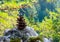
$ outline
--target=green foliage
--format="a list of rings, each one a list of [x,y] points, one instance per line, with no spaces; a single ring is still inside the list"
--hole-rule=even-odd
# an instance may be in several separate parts
[[[12,39],[11,37],[10,42],[21,42],[21,39],[17,38]]]
[[[30,37],[28,41],[29,42],[35,42],[39,41],[43,42],[43,37],[41,36],[37,36],[39,37]]]
[[[0,13],[0,36],[2,36],[5,29],[10,29],[16,27],[16,23],[17,25],[16,21],[18,16],[16,16],[20,13],[18,13],[18,9],[19,9],[21,4],[25,4],[29,5],[32,9],[33,13],[31,17],[31,12],[30,11],[32,10],[29,10],[30,15],[29,13],[30,17],[29,16],[30,20],[28,20],[28,18],[24,15],[25,20],[28,26],[30,26],[34,28],[34,30],[39,32],[39,35],[46,36],[44,37],[51,38],[49,37],[53,38],[54,42],[55,42],[56,39],[56,42],[59,42],[60,40],[60,8],[56,8],[56,9],[59,13],[54,12],[50,11],[47,9],[48,15],[49,13],[49,19],[46,15],[46,18],[45,16],[42,22],[37,22],[35,25],[34,22],[35,24],[34,19],[34,15],[35,17],[37,13],[36,12],[36,8],[35,10],[34,3],[39,1],[35,0],[33,1],[31,0],[22,0],[24,1],[20,0],[15,0],[11,1],[13,0],[7,0],[9,1],[5,0],[4,0],[0,2],[3,2],[1,3],[0,4],[0,10],[1,8]],[[47,0],[47,2],[52,2],[50,1],[52,0]],[[56,1],[56,0],[51,1],[54,2]],[[37,5],[37,7],[38,7],[38,6]],[[33,39],[33,38],[32,37],[32,39]]]

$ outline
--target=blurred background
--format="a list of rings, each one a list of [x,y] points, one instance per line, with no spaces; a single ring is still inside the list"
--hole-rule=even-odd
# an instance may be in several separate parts
[[[3,36],[4,30],[8,29],[12,29],[12,28],[16,27],[17,22],[16,24],[17,18],[19,15],[25,16],[24,17],[26,22],[28,26],[29,26],[33,27],[36,32],[40,35],[42,35],[48,38],[53,38],[53,42],[60,42],[60,0],[0,0],[0,36]]]

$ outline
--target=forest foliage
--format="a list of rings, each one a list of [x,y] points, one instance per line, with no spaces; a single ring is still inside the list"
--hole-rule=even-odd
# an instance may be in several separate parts
[[[60,0],[56,1],[58,0],[0,0],[0,36],[2,36],[4,32],[4,30],[8,29],[12,29],[12,28],[16,27],[17,21],[16,23],[17,19],[19,13],[20,14],[18,10],[23,6],[20,5],[23,5],[24,6],[24,10],[22,7],[23,10],[21,13],[23,14],[26,22],[28,26],[29,26],[33,27],[36,32],[40,35],[44,36],[48,38],[50,37],[54,39],[56,42],[58,39],[58,42],[60,41],[60,6],[58,2],[60,2]],[[57,40],[56,41],[56,39],[57,39]]]

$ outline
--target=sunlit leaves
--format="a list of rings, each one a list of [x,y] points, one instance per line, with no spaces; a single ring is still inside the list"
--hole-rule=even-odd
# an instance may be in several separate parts
[[[29,6],[25,8],[31,7],[30,8],[32,9],[27,9],[30,14],[29,13],[29,18],[31,19],[28,19],[25,15],[24,17],[27,24],[27,25],[32,27],[33,29],[34,27],[34,30],[38,31],[40,35],[42,35],[48,37],[52,37],[52,39],[55,35],[55,33],[57,38],[57,34],[59,39],[60,35],[60,8],[56,8],[56,10],[59,12],[57,13],[53,11],[53,12],[48,10],[47,8],[46,11],[48,12],[49,16],[48,17],[50,18],[44,17],[44,18],[42,22],[36,22],[36,24],[34,24],[35,22],[34,21],[34,17],[35,17],[39,16],[37,14],[37,12],[35,8],[34,3],[37,7],[38,8],[40,8],[40,5],[39,4],[35,4],[37,1],[38,0],[17,0],[18,1],[20,2],[16,3],[16,0],[15,0],[11,1],[8,1],[4,0],[5,2],[5,3],[0,5],[0,10],[1,8],[0,13],[0,35],[2,35],[4,31],[4,30],[9,28],[10,29],[15,27],[17,23],[16,23],[18,15],[17,17],[17,14],[20,14],[18,13],[18,9],[19,9],[21,5],[25,5]],[[51,2],[53,0],[47,0],[47,2]],[[55,1],[56,0],[54,0],[54,1]]]
[[[8,14],[3,12],[0,12],[0,18],[8,18]]]
[[[15,12],[14,11],[11,17],[6,11],[6,13],[4,12],[0,12],[0,32],[3,32],[1,33],[0,34],[1,35],[2,35],[5,29],[11,28],[10,29],[14,27],[15,26],[16,26],[17,13]],[[15,13],[16,13],[16,14],[15,15]]]

